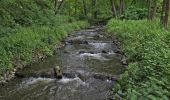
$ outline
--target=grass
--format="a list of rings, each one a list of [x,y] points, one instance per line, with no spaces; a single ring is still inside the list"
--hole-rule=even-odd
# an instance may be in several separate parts
[[[170,97],[170,81],[169,83],[170,77],[170,32],[169,30],[165,30],[161,27],[160,26],[158,21],[152,22],[150,22],[146,20],[136,20],[138,21],[130,20],[119,20],[113,19],[108,22],[107,27],[108,32],[112,35],[116,35],[122,43],[122,47],[124,52],[125,52],[128,59],[129,64],[127,69],[124,74],[123,74],[119,80],[118,84],[115,86],[113,90],[115,94],[114,98],[118,99],[118,98],[134,100],[168,100]]]

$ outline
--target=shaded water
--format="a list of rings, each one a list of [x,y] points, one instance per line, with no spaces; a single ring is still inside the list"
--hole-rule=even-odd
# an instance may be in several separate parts
[[[43,61],[34,64],[29,67],[30,68],[26,68],[22,71],[25,75],[26,73],[31,75],[39,72],[40,71],[45,71],[57,65],[61,66],[64,73],[74,74],[76,77],[69,78],[64,76],[61,80],[57,80],[53,78],[41,77],[30,77],[30,76],[23,78],[16,78],[4,86],[0,86],[0,100],[103,100],[107,99],[112,88],[115,82],[115,81],[111,80],[108,76],[112,76],[116,77],[123,72],[124,68],[125,69],[121,62],[122,56],[115,53],[118,48],[112,41],[113,40],[105,36],[104,27],[91,27],[91,28],[78,31],[72,33],[65,41],[65,46],[61,48],[56,50],[56,55],[48,58]],[[88,43],[82,43],[82,41],[86,41]],[[81,43],[75,43],[79,41]]]

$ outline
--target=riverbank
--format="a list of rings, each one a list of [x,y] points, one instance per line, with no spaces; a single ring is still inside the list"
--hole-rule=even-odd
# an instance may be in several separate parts
[[[152,22],[150,22],[146,20],[140,20],[136,21],[132,20],[121,20],[111,19],[107,25],[107,29],[110,34],[108,35],[113,35],[118,37],[122,44],[123,51],[126,55],[128,59],[128,63],[129,63],[127,71],[123,74],[119,80],[118,84],[114,87],[114,94],[115,92],[114,98],[121,99],[123,98],[133,100],[141,99],[145,99],[145,100],[149,99],[156,100],[162,99],[167,100],[170,98],[170,86],[170,81],[169,83],[170,77],[170,64],[169,66],[170,58],[170,45],[169,41],[170,31],[164,29],[160,26],[158,21]]]
[[[6,84],[0,88],[0,95],[0,99],[4,100],[10,100],[14,98],[18,100],[26,99],[37,100],[104,100],[109,99],[112,95],[111,91],[113,86],[117,81],[120,74],[123,73],[126,68],[124,60],[124,56],[120,53],[121,51],[115,39],[113,43],[113,38],[107,35],[105,31],[105,26],[91,26],[91,27],[72,32],[68,36],[68,37],[61,41],[64,45],[60,48],[56,48],[55,55],[48,57],[42,61],[37,62],[29,66],[24,68],[23,70],[17,71],[15,79],[11,80],[8,84]],[[57,80],[54,76],[54,72],[53,70],[54,66],[60,66],[62,74],[62,79]]]
[[[64,23],[59,25],[53,26],[40,26],[24,27],[20,27],[15,34],[11,34],[10,36],[6,37],[2,37],[0,41],[1,50],[0,55],[1,62],[0,67],[0,78],[1,82],[5,82],[9,80],[14,77],[15,72],[17,69],[21,69],[25,66],[32,63],[33,62],[37,61],[38,59],[42,59],[48,56],[54,55],[53,54],[53,52],[57,46],[59,46],[60,41],[64,38],[67,37],[68,33],[72,31],[87,27],[88,25],[88,23],[84,21],[74,21],[76,22],[68,23]]]
[[[0,14],[1,12],[0,21],[1,21],[0,26],[0,80],[7,81],[5,80],[9,80],[14,76],[16,69],[21,69],[25,66],[32,63],[32,62],[36,62],[38,59],[42,59],[46,57],[46,56],[50,56],[52,55],[55,48],[62,39],[66,37],[69,32],[88,26],[88,23],[84,21],[78,21],[78,19],[65,15],[58,14],[56,15],[54,11],[54,6],[52,1],[42,0],[10,0],[6,1],[0,1],[1,6],[0,7]]]

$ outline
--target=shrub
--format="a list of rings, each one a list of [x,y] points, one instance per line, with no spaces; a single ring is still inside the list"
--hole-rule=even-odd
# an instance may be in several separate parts
[[[148,12],[146,8],[141,8],[133,6],[128,7],[125,11],[124,14],[119,17],[122,19],[134,20],[145,19],[146,19],[148,15],[148,13],[146,12]]]
[[[120,96],[114,96],[117,97],[121,97],[132,100],[137,99],[143,100],[148,99],[157,100],[161,99],[168,100],[169,97],[170,99],[170,83],[167,81],[170,80],[170,63],[169,65],[170,59],[170,55],[169,40],[168,35],[169,37],[170,32],[161,28],[158,22],[159,21],[151,22],[144,20],[140,20],[136,21],[132,20],[125,21],[117,20],[113,19],[108,22],[107,28],[108,32],[113,33],[114,31],[114,35],[118,36],[121,42],[122,42],[122,46],[125,53],[128,58],[129,64],[127,71],[122,75],[118,83],[118,84],[114,90],[115,94]]]

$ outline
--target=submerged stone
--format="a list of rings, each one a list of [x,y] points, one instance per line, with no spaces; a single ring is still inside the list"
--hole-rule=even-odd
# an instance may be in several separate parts
[[[107,53],[107,51],[106,50],[102,50],[102,53]]]
[[[62,73],[63,76],[67,78],[76,78],[76,75],[73,73],[69,73],[66,72]]]
[[[69,42],[67,43],[74,44],[88,44],[88,41],[84,40],[70,40],[66,42]]]

